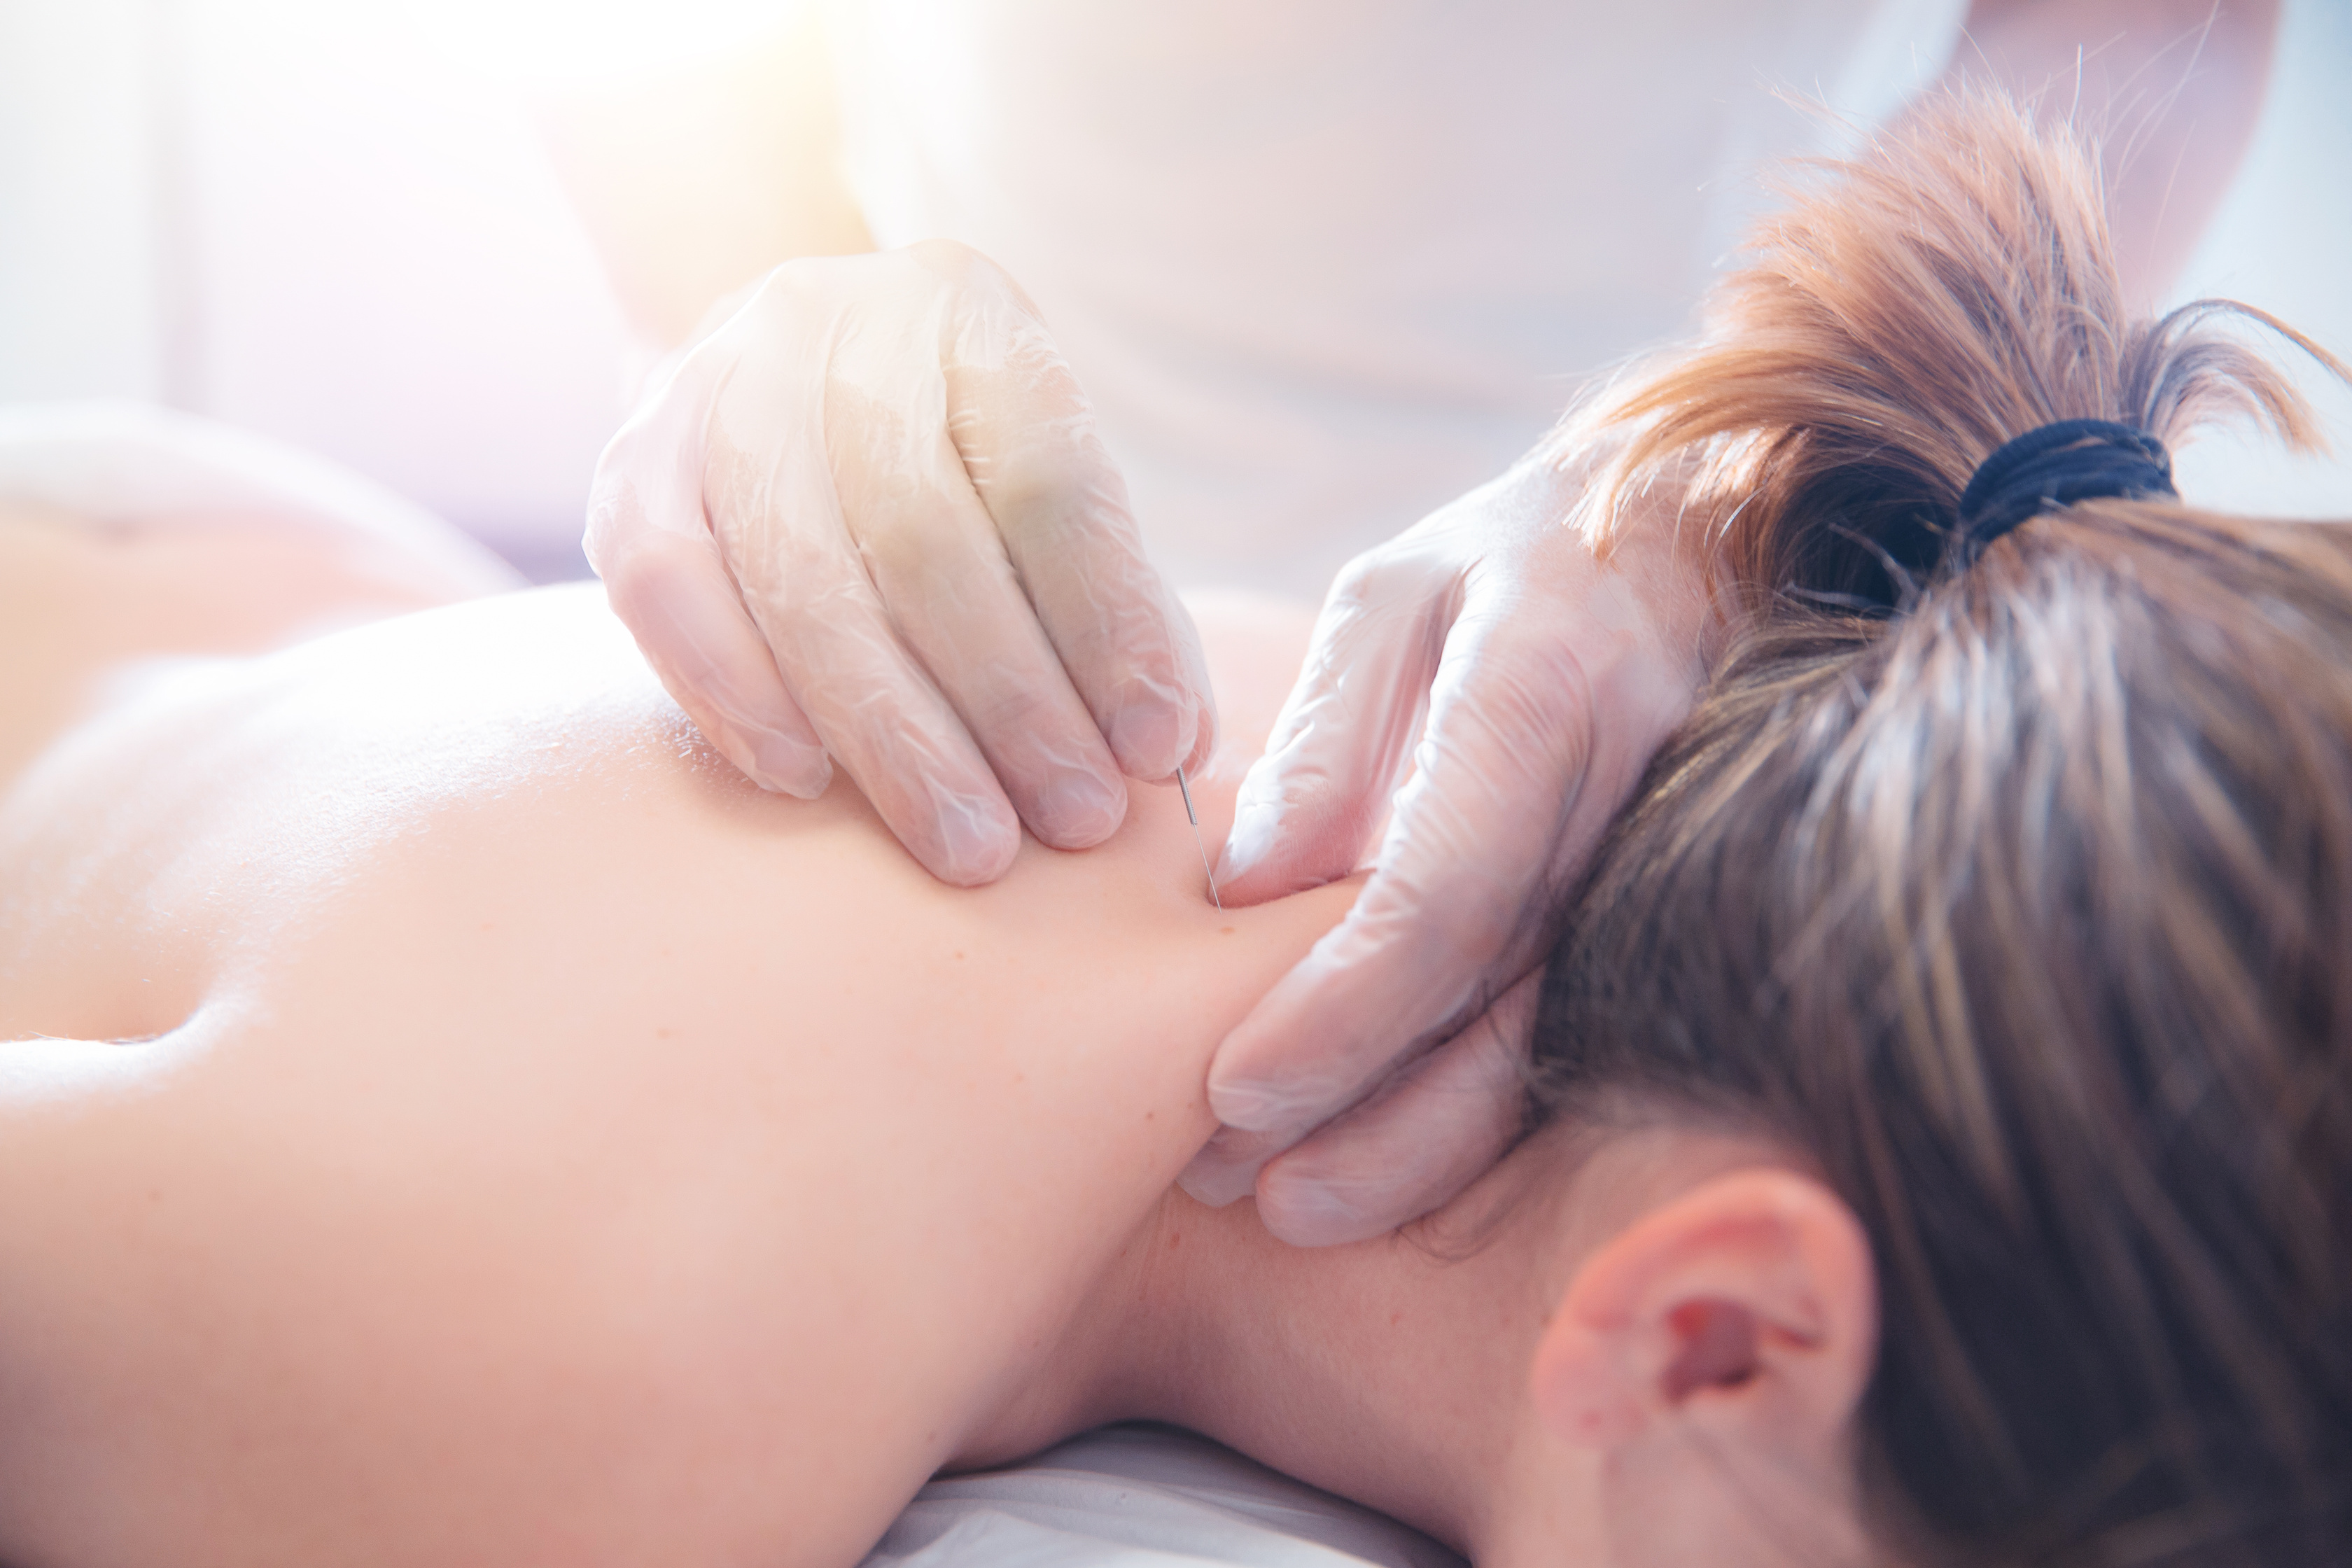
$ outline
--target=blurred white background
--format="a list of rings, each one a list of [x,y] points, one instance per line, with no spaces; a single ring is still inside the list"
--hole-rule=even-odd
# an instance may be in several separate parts
[[[231,421],[337,458],[451,518],[541,576],[575,571],[582,506],[595,454],[623,413],[625,379],[641,365],[593,249],[559,188],[527,109],[531,92],[626,77],[738,44],[772,22],[776,0],[422,0],[401,6],[319,0],[0,0],[0,402],[95,396],[148,399]],[[2182,296],[2223,293],[2266,308],[2350,358],[2352,352],[2352,0],[2287,0],[2271,100],[2240,181],[2183,283]],[[2352,454],[2294,462],[2246,442],[2211,440],[2182,457],[2183,486],[2194,499],[2270,512],[2352,516]],[[2340,447],[2352,447],[2352,395],[2306,374]]]

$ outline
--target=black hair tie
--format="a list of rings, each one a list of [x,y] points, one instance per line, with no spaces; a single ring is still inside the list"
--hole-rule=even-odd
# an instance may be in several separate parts
[[[2048,511],[2085,500],[2176,497],[2168,450],[2155,437],[2130,426],[2099,419],[2077,418],[2046,425],[2003,444],[1979,467],[1959,499],[1958,537],[1960,566],[1966,567],[1989,545],[2021,524]]]

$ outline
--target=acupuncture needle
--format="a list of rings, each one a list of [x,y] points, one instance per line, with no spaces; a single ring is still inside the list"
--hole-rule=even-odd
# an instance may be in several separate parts
[[[1189,793],[1189,788],[1181,764],[1175,773],[1189,821],[1192,826],[1211,893],[1216,907],[1222,911],[1222,902],[1205,849],[1205,845]]]

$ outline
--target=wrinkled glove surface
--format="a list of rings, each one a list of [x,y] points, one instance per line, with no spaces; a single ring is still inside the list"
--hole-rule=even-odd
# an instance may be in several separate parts
[[[1104,841],[1123,820],[1126,775],[1152,782],[1207,758],[1216,728],[1204,663],[1190,618],[1146,557],[1122,481],[1097,433],[1091,408],[1034,307],[1003,271],[962,246],[930,241],[898,252],[794,261],[777,268],[725,323],[680,359],[604,452],[592,492],[585,551],[656,672],[709,741],[762,787],[807,797],[823,793],[838,761],[911,852],[940,879],[965,886],[992,881],[1012,864],[1023,821],[1046,845],[1076,849]]]
[[[1437,1207],[1490,1166],[1519,1133],[1527,1044],[1550,916],[1664,739],[1687,712],[1702,674],[1701,640],[1710,615],[1706,582],[1675,545],[1671,518],[1627,535],[1603,560],[1568,520],[1591,464],[1538,455],[1349,564],[1326,599],[1305,667],[1263,756],[1244,778],[1217,879],[1229,904],[1261,901],[1349,875],[1379,834],[1373,873],[1350,912],[1223,1043],[1210,1075],[1211,1105],[1225,1127],[1185,1174],[1187,1190],[1213,1204],[1254,1192],[1274,1233],[1302,1245],[1339,1243],[1377,1234]]]

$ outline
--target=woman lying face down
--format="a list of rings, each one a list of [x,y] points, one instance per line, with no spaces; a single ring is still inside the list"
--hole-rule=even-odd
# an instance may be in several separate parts
[[[4,818],[6,1075],[0,1079],[0,1365],[5,1368],[0,1560],[27,1563],[853,1563],[933,1469],[1011,1458],[1107,1418],[1156,1414],[1190,1421],[1509,1561],[1515,1530],[1578,1495],[1527,1394],[1526,1372],[1572,1263],[1654,1200],[1775,1152],[1685,1131],[1528,1152],[1465,1214],[1492,1236],[1459,1260],[1394,1239],[1327,1255],[1273,1243],[1244,1208],[1203,1211],[1171,1185],[1212,1128],[1201,1084],[1222,1030],[1338,916],[1348,889],[1224,914],[1206,903],[1181,805],[1152,791],[1118,842],[1081,857],[1043,852],[995,889],[957,893],[915,868],[854,794],[802,805],[755,793],[691,740],[593,593],[562,590],[455,605],[247,659],[163,674],[47,746],[13,785]],[[137,646],[141,580],[184,605],[238,590],[264,551],[240,540],[225,581],[168,537],[106,541],[20,519],[0,535],[15,605],[9,668],[42,658],[60,683],[114,661],[33,629],[33,608],[84,627],[116,605],[115,646]],[[269,633],[273,609],[227,607],[202,640]],[[348,587],[293,543],[272,569]],[[1211,624],[1221,650],[1266,629]]]
[[[1181,805],[1145,790],[1109,845],[1073,857],[1029,846],[1013,876],[978,892],[932,883],[844,784],[814,804],[759,795],[701,748],[593,597],[564,590],[457,604],[145,679],[68,730],[14,689],[0,851],[0,1559],[30,1563],[853,1563],[934,1469],[1003,1461],[1105,1419],[1171,1418],[1435,1532],[1485,1563],[2336,1562],[2352,1541],[2352,1279],[2345,931],[2352,853],[2352,547],[2334,527],[2240,523],[2143,498],[2053,510],[1986,543],[1961,491],[1996,447],[2062,417],[2117,420],[2167,439],[2232,396],[2299,430],[2273,377],[2191,321],[2124,329],[2085,163],[1980,105],[1880,149],[1768,231],[1706,341],[1595,410],[1633,433],[1618,496],[1671,470],[1743,626],[1713,687],[1571,902],[1543,994],[1530,1135],[1497,1170],[1411,1234],[1309,1253],[1170,1188],[1213,1127],[1201,1086],[1215,1042],[1345,908],[1345,886],[1244,911],[1209,907]],[[163,546],[19,521],[0,531],[0,668],[93,690],[135,654],[270,641],[293,611],[246,603],[164,638],[124,577]],[[1243,617],[1205,628],[1241,731],[1287,676],[1279,626]],[[154,581],[153,605],[220,604],[246,577],[184,562]],[[363,595],[308,543],[284,544],[328,608]],[[1234,772],[1195,789],[1217,830]]]

